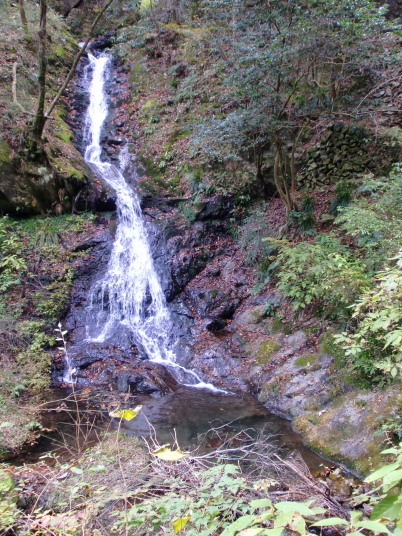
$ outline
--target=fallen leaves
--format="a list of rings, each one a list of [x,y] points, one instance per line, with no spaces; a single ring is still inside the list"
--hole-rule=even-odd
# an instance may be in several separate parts
[[[138,415],[142,408],[142,405],[138,405],[140,406],[137,406],[133,409],[129,408],[121,411],[120,407],[113,411],[109,412],[110,417],[123,419],[127,421],[131,421],[133,419]]]
[[[151,452],[155,455],[155,456],[165,461],[177,461],[185,457],[190,453],[184,452],[179,448],[176,450],[172,450],[168,444],[166,444]]]

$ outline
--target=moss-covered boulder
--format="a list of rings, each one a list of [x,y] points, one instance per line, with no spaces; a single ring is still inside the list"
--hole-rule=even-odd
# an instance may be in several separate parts
[[[347,465],[363,475],[368,474],[380,464],[382,460],[380,453],[384,445],[385,436],[380,432],[381,416],[390,415],[397,402],[400,393],[395,389],[389,389],[382,392],[370,391],[352,391],[341,396],[323,410],[309,412],[294,419],[294,428],[302,434],[307,445],[324,456]]]
[[[38,160],[33,160],[16,153],[8,143],[0,138],[0,213],[6,214],[33,215],[38,214],[70,212],[75,207],[77,195],[83,190],[84,194],[79,196],[81,202],[90,195],[89,180],[91,173],[83,158],[73,145],[71,140],[72,134],[66,127],[61,133],[66,139],[53,138],[45,146],[46,153]]]

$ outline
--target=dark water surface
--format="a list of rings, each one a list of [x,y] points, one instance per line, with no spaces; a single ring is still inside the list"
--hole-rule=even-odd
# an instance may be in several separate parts
[[[108,403],[97,403],[89,398],[86,402],[81,390],[76,392],[79,402],[75,401],[70,389],[53,388],[47,410],[43,412],[41,420],[43,427],[52,431],[47,432],[30,451],[16,459],[13,463],[34,463],[48,453],[53,452],[65,459],[72,457],[97,443],[103,431],[120,429],[130,436],[145,437],[155,434],[159,444],[174,443],[175,438],[182,449],[196,448],[202,443],[204,449],[212,449],[218,447],[216,435],[209,430],[227,425],[221,432],[233,435],[242,430],[248,430],[251,435],[264,431],[267,436],[274,436],[270,439],[285,455],[297,449],[310,469],[319,469],[321,465],[328,466],[333,465],[303,445],[301,436],[292,430],[290,422],[271,414],[250,395],[241,395],[227,394],[185,386],[181,386],[178,390],[162,397],[140,396],[133,402],[121,402],[121,408],[142,404],[142,410],[137,417],[130,421],[111,419],[107,413],[119,405],[115,398]]]

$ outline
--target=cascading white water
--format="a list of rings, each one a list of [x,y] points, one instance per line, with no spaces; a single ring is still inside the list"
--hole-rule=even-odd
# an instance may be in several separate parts
[[[92,289],[91,306],[89,311],[88,336],[92,342],[103,342],[111,339],[122,327],[127,328],[133,334],[136,346],[151,360],[174,367],[185,383],[198,387],[206,387],[217,391],[213,385],[202,382],[196,373],[188,370],[175,363],[175,356],[172,348],[174,344],[172,340],[173,327],[163,292],[154,267],[145,231],[144,223],[138,198],[125,180],[121,171],[111,164],[101,160],[102,149],[100,143],[102,127],[108,115],[108,104],[104,89],[105,75],[110,58],[104,54],[96,58],[89,54],[92,77],[88,90],[90,97],[90,102],[87,113],[85,133],[88,144],[85,153],[85,160],[100,177],[115,190],[117,198],[118,224],[110,260],[105,275]]]
[[[145,232],[139,200],[125,180],[121,172],[112,164],[101,161],[101,150],[100,142],[101,130],[108,113],[107,101],[104,91],[105,72],[110,57],[104,55],[97,58],[90,55],[90,63],[93,70],[92,79],[89,89],[90,103],[87,114],[87,130],[89,142],[85,152],[85,159],[91,166],[116,192],[119,223],[107,271],[101,282],[93,289],[93,302],[100,300],[101,304],[96,320],[92,325],[95,332],[90,334],[90,339],[102,342],[110,338],[118,327],[124,326],[134,333],[137,345],[152,361],[174,361],[174,356],[168,339],[172,329],[169,312],[166,307],[164,295],[154,269],[151,255]]]

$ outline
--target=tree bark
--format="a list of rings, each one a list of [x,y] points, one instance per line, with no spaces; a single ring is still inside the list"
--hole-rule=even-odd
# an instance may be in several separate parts
[[[39,37],[38,62],[39,71],[38,75],[39,89],[39,96],[30,136],[33,145],[32,149],[36,150],[40,144],[44,126],[45,124],[45,116],[44,112],[46,89],[46,70],[47,66],[46,53],[46,26],[47,4],[47,0],[40,0],[40,23],[38,35]]]
[[[19,0],[19,7],[21,20],[25,33],[28,29],[28,23],[25,10],[24,1],[25,0]]]
[[[66,78],[52,102],[46,112],[45,121],[52,112],[54,108],[57,104],[64,91],[71,80],[73,76],[78,63],[81,57],[85,51],[88,44],[91,38],[93,31],[103,14],[108,8],[114,0],[109,0],[98,14],[94,20],[90,28],[88,37],[87,38],[79,52],[77,54],[74,60],[70,70]]]
[[[75,57],[69,72],[54,99],[45,113],[46,77],[46,22],[47,0],[40,0],[40,11],[39,48],[39,74],[38,78],[40,91],[39,94],[38,103],[33,122],[28,136],[32,151],[37,151],[40,146],[44,127],[47,120],[57,104],[68,84],[71,80],[73,76],[78,63],[86,48],[91,38],[93,30],[104,13],[114,0],[109,0],[95,18],[90,28],[89,34],[84,44]]]

